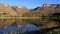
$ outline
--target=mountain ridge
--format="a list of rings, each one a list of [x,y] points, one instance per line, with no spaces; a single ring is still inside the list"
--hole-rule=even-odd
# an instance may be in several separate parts
[[[3,14],[6,13],[10,15],[14,15],[12,16],[19,15],[17,16],[26,14],[31,13],[32,13],[32,12],[36,14],[46,15],[56,13],[56,12],[59,13],[60,11],[60,4],[44,4],[40,7],[35,8],[33,9],[29,9],[24,6],[11,6],[7,4],[0,4],[0,13],[4,12],[3,13]]]

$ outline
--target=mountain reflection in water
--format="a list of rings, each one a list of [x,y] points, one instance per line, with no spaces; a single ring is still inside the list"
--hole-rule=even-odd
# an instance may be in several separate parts
[[[9,27],[5,29],[4,28],[0,28],[0,34],[4,34],[2,33],[7,32],[9,33],[13,31],[14,32],[18,32],[19,30],[20,33],[24,32],[23,29],[24,31],[25,29],[25,33],[29,31],[34,31],[37,30],[41,29],[42,32],[42,28],[40,28],[32,24],[27,24],[26,26],[18,28],[19,27]],[[38,28],[40,29],[37,29]],[[29,30],[29,29],[30,29],[31,30]]]
[[[52,21],[54,20],[49,20],[48,18],[46,19],[39,18],[35,19],[25,19],[13,18],[15,19],[11,18],[2,18],[4,19],[0,18],[0,34],[7,33],[5,32],[9,33],[14,32],[12,33],[16,32],[14,33],[18,32],[21,33],[25,33],[29,32],[33,34],[34,33],[36,32],[40,32],[39,33],[45,30],[43,30],[44,27],[47,28],[55,27],[59,25],[58,22]],[[32,32],[33,30],[33,33]]]

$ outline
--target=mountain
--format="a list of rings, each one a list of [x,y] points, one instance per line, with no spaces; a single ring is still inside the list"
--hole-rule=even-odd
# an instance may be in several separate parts
[[[45,15],[52,14],[58,12],[60,12],[59,10],[60,8],[60,4],[44,4],[40,7],[35,8],[31,10],[30,8],[30,10],[24,6],[10,6],[7,4],[0,4],[0,12],[6,14],[4,13],[8,14],[12,15],[10,14],[14,15],[21,14],[25,14],[31,12],[35,13],[36,14],[40,14]]]
[[[43,4],[43,6],[41,7],[33,8],[35,9],[31,10],[32,12],[39,13],[43,15],[46,15],[55,13],[59,13],[60,11],[60,4]]]
[[[6,4],[0,4],[0,12],[4,13],[2,14],[11,15],[16,15],[17,13],[11,8],[12,7]]]
[[[23,14],[29,11],[26,7],[22,6],[13,6],[13,8],[12,6],[13,10],[15,10],[17,14]]]
[[[22,14],[29,12],[29,9],[25,8],[27,7],[21,6],[11,6],[7,4],[0,4],[0,12],[2,15],[13,16],[17,16],[17,14]],[[19,16],[20,15],[18,15],[18,16]]]

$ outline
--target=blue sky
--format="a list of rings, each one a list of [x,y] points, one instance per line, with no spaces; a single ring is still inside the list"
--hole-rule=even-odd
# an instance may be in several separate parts
[[[45,3],[52,4],[59,4],[60,2],[60,0],[0,0],[0,3],[5,4],[3,3],[8,4],[12,6],[19,6],[20,5],[25,6],[30,9],[31,8],[35,8],[39,6],[41,6]]]

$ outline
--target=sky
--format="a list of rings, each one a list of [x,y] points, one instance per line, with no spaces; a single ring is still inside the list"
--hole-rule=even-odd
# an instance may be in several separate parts
[[[35,8],[39,6],[41,6],[46,3],[51,4],[60,4],[60,0],[0,0],[0,4],[8,4],[12,6],[24,6],[30,9]]]

